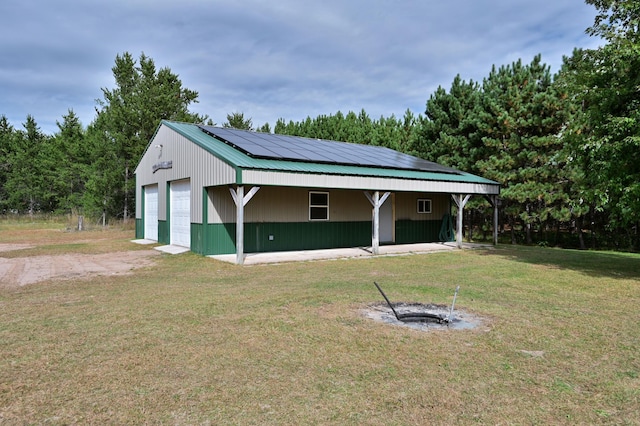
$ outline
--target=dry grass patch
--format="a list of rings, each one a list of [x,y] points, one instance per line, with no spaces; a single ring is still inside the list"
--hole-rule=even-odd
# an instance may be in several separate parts
[[[133,275],[46,282],[0,293],[0,423],[299,424],[639,424],[639,319],[640,256],[632,255],[505,247],[495,250],[239,267],[191,254],[176,256],[161,255],[153,266],[135,271]],[[422,332],[378,323],[360,315],[360,308],[381,299],[372,281],[376,280],[398,300],[449,304],[456,284],[462,286],[456,305],[491,318],[489,331],[454,331]],[[132,237],[113,234],[113,240],[94,243],[119,247]],[[98,250],[91,241],[85,251]]]

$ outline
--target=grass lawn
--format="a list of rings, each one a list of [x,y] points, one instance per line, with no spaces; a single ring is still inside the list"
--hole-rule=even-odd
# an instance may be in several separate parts
[[[139,269],[130,275],[43,282],[11,290],[0,290],[0,423],[5,424],[321,424],[394,425],[421,424],[640,424],[640,255],[605,252],[583,252],[546,248],[501,246],[497,249],[241,267],[190,254],[158,256],[153,266]],[[461,287],[456,306],[487,318],[485,326],[474,330],[423,332],[376,322],[361,316],[360,309],[382,299],[372,283],[375,279],[395,301],[450,304],[456,284]],[[27,254],[100,253],[110,250],[135,249],[132,230],[62,232],[61,227],[0,223],[0,243],[30,243]],[[17,256],[12,251],[0,253],[0,257]]]

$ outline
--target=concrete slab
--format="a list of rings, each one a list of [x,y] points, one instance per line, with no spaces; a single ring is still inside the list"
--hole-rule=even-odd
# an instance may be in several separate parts
[[[356,248],[327,249],[319,250],[291,251],[260,253],[245,253],[244,264],[248,265],[278,263],[306,261],[331,260],[338,259],[371,258],[373,255],[371,247],[360,247]],[[379,247],[379,256],[387,256],[408,255],[453,250],[457,249],[456,242],[450,243],[430,243],[395,245],[385,245]],[[231,263],[236,263],[236,254],[228,254],[226,255],[212,255],[208,257],[221,261]],[[489,248],[493,246],[489,245],[463,243],[463,249],[482,248]]]
[[[166,245],[162,246],[156,247],[154,249],[168,254],[172,254],[172,255],[185,253],[190,251],[190,249],[186,247],[177,246],[173,245]]]
[[[142,245],[147,245],[159,243],[157,241],[146,239],[134,239],[136,240],[131,240],[132,243],[134,243]]]

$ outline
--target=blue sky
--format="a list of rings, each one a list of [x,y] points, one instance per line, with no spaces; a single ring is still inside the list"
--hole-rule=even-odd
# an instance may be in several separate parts
[[[96,99],[102,98],[101,88],[112,89],[115,85],[111,71],[117,54],[129,51],[136,59],[143,52],[154,60],[157,67],[168,67],[182,79],[183,86],[199,93],[199,101],[190,110],[207,115],[220,126],[230,112],[243,112],[258,127],[267,122],[273,127],[278,118],[297,121],[323,114],[364,110],[373,118],[403,115],[406,109],[423,114],[427,100],[439,85],[448,89],[457,73],[464,79],[482,80],[494,65],[505,65],[519,59],[529,63],[538,52],[555,73],[561,65],[563,55],[570,55],[575,47],[594,48],[601,42],[584,34],[584,30],[593,23],[596,9],[578,0],[460,0],[447,2],[430,0],[235,0],[184,0],[180,2],[164,0],[2,0],[0,7],[0,115],[5,115],[17,129],[31,113],[45,133],[57,132],[56,122],[72,108],[86,127],[95,117]]]

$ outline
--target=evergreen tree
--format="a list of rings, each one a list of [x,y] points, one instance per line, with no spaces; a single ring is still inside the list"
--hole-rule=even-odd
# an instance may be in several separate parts
[[[9,195],[6,187],[6,183],[11,173],[12,168],[11,157],[12,150],[15,145],[14,139],[16,135],[15,130],[4,114],[0,118],[0,213],[4,213],[10,207],[8,197]]]
[[[482,141],[479,132],[480,122],[486,118],[481,106],[482,93],[478,84],[472,81],[466,82],[457,74],[448,93],[441,87],[428,99],[426,109],[426,120],[421,120],[417,130],[418,138],[412,149],[416,155],[447,166],[455,167],[468,172],[477,172],[476,162],[483,157]]]
[[[91,165],[82,200],[85,214],[96,217],[101,215],[103,224],[107,222],[107,217],[117,217],[122,214],[122,208],[124,201],[124,194],[122,190],[123,172],[122,164],[112,143],[104,143],[104,132],[94,123],[88,127],[84,137],[89,153],[89,157]]]
[[[417,124],[421,122],[421,116],[415,116],[413,112],[409,109],[407,109],[404,114],[401,122],[398,122],[400,128],[399,137],[391,148],[401,152],[410,154],[413,148],[414,142],[416,140]]]
[[[273,130],[274,134],[287,134],[286,129],[287,125],[284,119],[285,118],[278,118],[275,125]]]
[[[223,127],[228,128],[233,128],[241,130],[247,130],[252,131],[253,127],[252,118],[244,118],[244,113],[238,112],[234,112],[230,114],[227,114],[227,122],[223,123]]]
[[[50,153],[49,144],[50,138],[43,133],[32,116],[28,115],[26,121],[23,125],[24,131],[19,131],[9,141],[14,145],[10,147],[9,160],[11,169],[4,186],[7,196],[7,204],[9,208],[21,212],[25,212],[31,215],[41,211],[48,211],[51,207],[52,193],[50,189],[52,164],[46,164]],[[3,127],[7,128],[5,122]]]
[[[562,200],[562,191],[558,186],[560,170],[555,162],[556,154],[563,148],[560,133],[565,122],[564,109],[553,85],[549,67],[543,64],[538,54],[529,65],[523,65],[520,60],[511,65],[493,69],[483,83],[482,107],[484,114],[479,127],[483,145],[482,158],[475,163],[481,175],[502,183],[503,210],[512,229],[512,242],[515,242],[515,226],[518,219],[524,222],[528,243],[530,243],[532,226],[546,221],[551,207]]]
[[[362,144],[369,143],[371,131],[371,122],[363,109],[358,116],[354,111],[349,111],[345,117],[340,113],[335,117],[338,119],[336,123],[334,132],[329,139],[334,140],[353,143],[360,143]]]
[[[127,220],[134,207],[134,185],[133,172],[146,146],[151,139],[161,120],[165,119],[178,121],[202,123],[208,118],[189,112],[188,108],[191,103],[197,102],[198,93],[182,87],[182,81],[168,68],[156,69],[154,61],[142,53],[138,62],[128,52],[117,56],[112,70],[116,85],[114,89],[102,89],[103,99],[98,101],[99,107],[98,114],[93,126],[94,136],[98,138],[97,143],[102,145],[98,152],[113,160],[103,165],[113,170],[103,171],[105,178],[112,179],[119,175],[120,188],[117,197],[106,197],[111,200],[119,199],[121,203],[118,215]],[[111,182],[95,183],[87,189],[110,186]],[[105,200],[103,194],[92,194],[88,200]],[[114,210],[112,205],[106,210]]]
[[[54,150],[53,157],[56,163],[55,189],[58,207],[61,211],[69,213],[81,213],[86,182],[89,176],[91,165],[91,159],[89,149],[85,139],[85,131],[78,117],[73,110],[69,110],[68,114],[63,117],[63,123],[57,122],[59,131],[54,137],[53,142]]]
[[[370,144],[376,146],[382,146],[394,149],[397,145],[397,143],[400,139],[400,127],[398,121],[393,114],[389,117],[385,117],[381,116],[378,120],[375,120],[372,127],[373,129]]]
[[[367,144],[371,144],[372,136],[374,128],[374,123],[364,109],[361,109],[358,115],[357,120],[357,124],[361,129],[359,136],[360,140],[354,141],[357,143]]]

